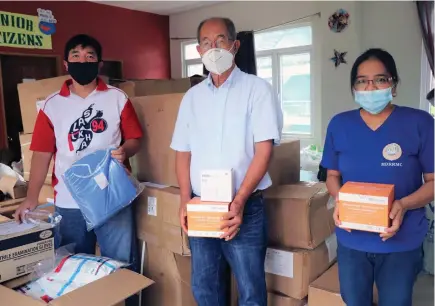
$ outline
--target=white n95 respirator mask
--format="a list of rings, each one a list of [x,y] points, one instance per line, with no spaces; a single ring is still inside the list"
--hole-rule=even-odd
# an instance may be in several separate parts
[[[202,57],[202,61],[206,69],[211,73],[215,74],[220,75],[229,69],[230,69],[233,63],[234,55],[231,51],[225,49],[219,48],[212,48],[204,53]]]

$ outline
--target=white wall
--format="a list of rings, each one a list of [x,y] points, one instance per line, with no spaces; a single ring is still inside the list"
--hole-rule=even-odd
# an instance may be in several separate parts
[[[314,129],[316,138],[309,142],[323,143],[327,125],[332,116],[338,113],[355,107],[349,88],[351,66],[358,55],[370,47],[381,47],[392,53],[396,61],[402,81],[396,103],[414,107],[419,107],[421,48],[421,38],[415,6],[414,2],[353,2],[311,1],[249,2],[242,1],[223,3],[170,16],[170,37],[195,37],[198,24],[204,19],[215,16],[222,16],[231,18],[239,31],[261,29],[320,12],[322,18],[314,18],[313,40],[316,48],[313,65],[314,64],[317,84],[315,84],[316,97],[315,124]],[[328,17],[339,8],[346,9],[350,15],[350,25],[345,31],[339,34],[331,32],[327,25]],[[171,40],[171,67],[172,77],[177,78],[182,77],[181,46],[179,40]],[[348,64],[343,64],[336,69],[330,59],[333,55],[333,49],[348,52],[346,57]]]

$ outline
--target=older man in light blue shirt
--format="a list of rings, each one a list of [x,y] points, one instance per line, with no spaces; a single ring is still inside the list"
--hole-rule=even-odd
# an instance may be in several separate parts
[[[181,192],[180,219],[183,228],[187,233],[186,204],[193,194],[200,196],[200,174],[202,170],[225,169],[233,169],[237,194],[230,206],[230,211],[225,218],[223,228],[229,228],[220,239],[189,237],[192,256],[192,288],[194,296],[199,306],[227,306],[226,294],[227,284],[224,271],[227,262],[231,267],[237,280],[240,306],[267,306],[267,294],[265,281],[264,264],[267,245],[266,219],[263,202],[262,191],[272,185],[267,170],[273,146],[279,144],[282,130],[282,111],[275,92],[269,83],[259,77],[242,72],[234,63],[234,56],[241,44],[236,39],[235,26],[231,20],[224,18],[212,18],[202,22],[198,28],[198,51],[201,55],[203,63],[210,72],[209,77],[186,93],[181,104],[171,146],[176,152],[176,170]]]

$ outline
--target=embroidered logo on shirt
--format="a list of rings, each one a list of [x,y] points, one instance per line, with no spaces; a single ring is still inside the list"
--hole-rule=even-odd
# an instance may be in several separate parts
[[[392,161],[398,160],[402,155],[402,150],[400,146],[396,143],[392,143],[385,146],[382,153],[384,158],[387,160]]]
[[[108,125],[106,120],[102,118],[103,116],[103,111],[99,110],[94,111],[94,104],[92,104],[84,111],[81,117],[74,121],[70,128],[68,136],[68,140],[69,150],[73,151],[76,149],[76,153],[85,150],[91,143],[95,132],[96,133],[101,133],[107,130]],[[77,150],[75,144],[78,143]]]

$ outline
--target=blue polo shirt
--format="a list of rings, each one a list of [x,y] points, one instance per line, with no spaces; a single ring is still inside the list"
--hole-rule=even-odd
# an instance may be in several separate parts
[[[342,113],[335,116],[329,124],[326,137],[323,156],[321,164],[325,168],[339,171],[343,179],[343,184],[348,181],[391,184],[395,184],[395,199],[400,199],[411,194],[420,188],[423,183],[422,174],[434,172],[434,119],[427,112],[411,108],[396,106],[391,114],[383,124],[375,131],[371,130],[362,119],[359,109]],[[354,230],[350,233],[339,228],[336,229],[338,241],[345,247],[366,252],[379,253],[399,252],[413,250],[421,245],[427,232],[427,222],[424,208],[406,211],[400,230],[395,236],[383,242],[379,235],[380,234]]]

